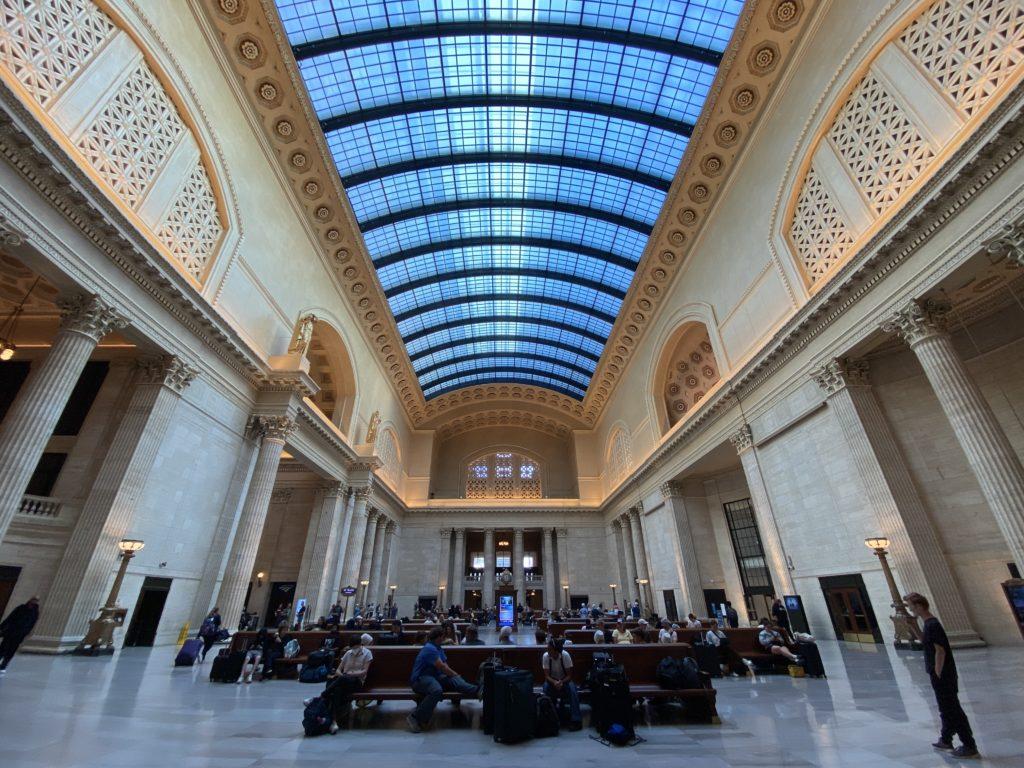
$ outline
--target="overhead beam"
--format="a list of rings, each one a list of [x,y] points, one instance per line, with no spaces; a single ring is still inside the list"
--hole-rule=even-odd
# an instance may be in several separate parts
[[[568,309],[604,322],[610,325],[614,325],[616,317],[580,303],[531,294],[517,293],[492,293],[490,294],[479,294],[451,299],[444,299],[428,303],[395,315],[395,322],[400,323],[418,316],[440,309],[485,301],[518,301],[546,305],[562,309]]]
[[[379,269],[422,256],[447,251],[475,247],[498,246],[514,246],[529,247],[566,252],[603,261],[635,272],[637,262],[602,249],[552,238],[508,236],[482,236],[480,237],[461,238],[444,241],[436,241],[419,246],[402,250],[373,260],[374,267]]]
[[[532,353],[503,352],[483,352],[464,355],[433,364],[416,372],[417,376],[421,378],[435,371],[461,363],[484,359],[528,359],[553,365],[572,371],[588,378],[592,376],[595,371],[563,361],[557,358],[545,355]]]
[[[331,116],[320,120],[321,127],[325,134],[347,127],[403,115],[451,109],[470,108],[508,107],[541,108],[590,114],[645,125],[689,138],[695,128],[693,123],[638,109],[623,106],[567,97],[517,94],[467,94],[402,101],[360,109]]]
[[[555,166],[591,172],[621,179],[628,182],[640,184],[663,191],[668,191],[672,181],[652,174],[593,159],[535,152],[473,152],[425,157],[393,163],[375,168],[341,176],[342,182],[346,189],[390,176],[436,168],[475,164],[508,163]]]
[[[542,269],[515,267],[486,267],[447,272],[439,272],[393,286],[385,290],[385,296],[389,298],[424,287],[444,282],[479,277],[502,277],[506,276],[529,277],[552,280],[582,287],[601,293],[621,301],[625,296],[625,290],[612,288],[599,281],[565,273]]]
[[[536,386],[546,386],[530,379],[522,378],[523,374],[532,374],[544,377],[560,383],[564,388],[558,390],[580,400],[586,392],[586,388],[569,378],[544,372],[528,370],[510,366],[491,366],[445,376],[425,386],[424,391],[430,390],[439,385],[469,376],[500,375],[504,374],[513,377],[518,374],[520,378],[511,378],[508,380]],[[485,380],[474,382],[474,384],[482,384],[497,383],[497,380]],[[450,390],[443,388],[440,392],[432,392],[428,397],[433,397]],[[450,389],[455,389],[474,385],[472,384],[461,384]]]
[[[505,315],[489,315],[448,321],[441,325],[430,326],[402,337],[406,346],[417,340],[446,329],[500,323],[512,323],[520,325],[531,325],[556,329],[567,333],[571,333],[599,344],[604,345],[607,341],[607,337],[582,328],[552,319]]]
[[[435,354],[441,351],[450,351],[479,344],[500,343],[522,343],[559,349],[595,363],[599,362],[599,355],[590,352],[579,347],[565,342],[520,334],[487,334],[454,341],[445,342],[444,346],[432,345],[410,356],[410,360],[415,365],[417,361]]]
[[[360,222],[360,231],[365,233],[374,229],[399,222],[440,213],[462,210],[494,208],[508,208],[546,210],[587,217],[600,220],[647,235],[651,234],[653,226],[633,218],[582,205],[550,200],[532,199],[483,198],[468,200],[454,200],[419,206],[387,214]]]
[[[472,36],[521,36],[583,40],[652,51],[717,67],[722,59],[722,53],[705,47],[666,38],[624,30],[582,25],[526,21],[478,20],[432,24],[407,25],[368,30],[331,37],[294,46],[293,51],[297,61],[337,52],[403,41]]]

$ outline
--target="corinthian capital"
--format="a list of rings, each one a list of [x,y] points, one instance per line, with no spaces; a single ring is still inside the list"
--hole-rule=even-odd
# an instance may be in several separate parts
[[[265,440],[273,440],[285,442],[294,431],[296,425],[292,418],[284,416],[275,416],[259,415],[253,417],[251,430]]]
[[[362,501],[364,502],[369,499],[372,491],[372,481],[369,481],[364,485],[350,487],[350,492],[354,494],[356,502]]]
[[[140,358],[137,362],[141,383],[161,384],[180,394],[188,387],[198,374],[198,370],[177,356],[169,355]]]
[[[748,424],[744,423],[736,432],[730,435],[729,439],[736,451],[740,454],[753,447],[753,441],[751,428]]]
[[[985,252],[990,255],[1004,257],[1018,266],[1024,267],[1024,224],[1020,223],[1011,224],[1009,223],[1004,225],[1000,233],[985,243]]]
[[[98,343],[107,334],[128,324],[127,319],[115,308],[95,295],[78,294],[57,300],[61,313],[61,329],[86,335]]]
[[[663,499],[668,500],[668,499],[682,495],[681,487],[677,483],[671,482],[665,482],[660,485],[659,489],[662,495]]]
[[[911,300],[881,324],[881,331],[888,333],[897,333],[905,343],[912,346],[926,339],[946,334],[947,320],[950,307],[947,303],[929,299],[923,302]]]
[[[834,358],[811,372],[811,377],[828,397],[850,386],[865,386],[869,384],[869,367],[867,361],[862,359]]]

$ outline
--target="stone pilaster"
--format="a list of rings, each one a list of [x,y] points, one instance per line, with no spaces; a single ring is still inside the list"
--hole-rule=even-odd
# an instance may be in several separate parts
[[[382,513],[377,522],[377,528],[375,534],[370,573],[370,582],[368,590],[369,600],[375,602],[381,602],[378,598],[382,581],[385,538],[388,524],[392,521]]]
[[[450,585],[451,543],[453,529],[447,527],[439,529],[440,543],[437,583],[437,603],[439,609],[445,609],[450,603],[448,592]]]
[[[495,604],[495,579],[496,563],[494,529],[487,529],[485,532],[485,540],[484,553],[485,565],[482,583],[482,602],[484,606],[489,606],[493,607]]]
[[[626,568],[626,577],[628,584],[628,591],[623,594],[629,596],[624,599],[630,603],[641,598],[640,590],[636,580],[639,578],[636,552],[634,544],[635,539],[632,530],[632,523],[629,515],[624,513],[619,519],[621,526]]]
[[[561,597],[560,604],[565,608],[569,608],[569,597],[564,587],[567,585],[572,586],[572,576],[569,566],[568,543],[568,530],[565,528],[558,528],[556,532],[556,539],[558,559],[558,587]]]
[[[340,508],[340,518],[338,526],[338,535],[335,540],[332,569],[328,579],[328,601],[332,605],[336,602],[344,602],[341,592],[346,564],[345,560],[349,537],[351,532],[352,515],[354,502],[354,495],[350,486],[344,490]]]
[[[295,426],[293,419],[283,416],[255,416],[252,422],[252,429],[259,439],[259,447],[256,462],[245,503],[243,507],[222,582],[217,603],[220,608],[225,625],[232,629],[237,628],[247,589],[251,580],[253,568],[284,447]]]
[[[631,534],[634,551],[638,579],[645,579],[649,582],[645,585],[638,585],[638,591],[644,595],[643,601],[647,610],[654,610],[653,593],[653,588],[648,561],[643,527],[642,508],[634,507],[627,512],[631,525]]]
[[[380,581],[376,597],[377,602],[385,603],[389,594],[389,585],[391,582],[392,573],[394,540],[396,535],[397,525],[394,521],[390,520],[386,524],[382,561]]]
[[[370,598],[370,584],[365,587],[360,583],[364,580],[369,581],[372,573],[373,558],[376,540],[377,523],[381,515],[379,510],[371,508],[368,512],[357,580],[358,597],[365,607]]]
[[[678,487],[672,483],[665,483],[660,488],[671,525],[672,542],[677,573],[683,598],[687,601],[687,606],[681,610],[682,615],[692,612],[699,616],[705,616],[706,610],[698,551],[693,538],[690,515],[686,500]]]
[[[617,578],[616,600],[624,604],[629,603],[632,592],[629,587],[629,579],[627,571],[625,542],[623,526],[624,522],[619,518],[615,518],[611,523],[612,537],[612,549],[614,550],[611,554],[617,564]]]
[[[361,599],[359,579],[361,578],[360,569],[365,539],[369,524],[368,502],[372,491],[372,486],[368,484],[364,486],[357,486],[352,488],[353,505],[351,514],[350,531],[345,557],[344,574],[341,587],[350,586],[357,590],[356,595],[348,601],[350,609],[354,608],[353,603]]]
[[[139,361],[134,391],[70,536],[41,612],[31,646],[33,650],[56,652],[73,647],[82,637],[103,601],[115,573],[120,555],[118,542],[129,533],[138,502],[146,485],[181,393],[195,377],[196,370],[176,357],[144,358]]]
[[[325,615],[330,606],[329,581],[333,567],[331,559],[334,555],[342,514],[345,486],[339,482],[332,482],[317,491],[315,505],[310,522],[311,536],[302,560],[296,592],[296,598],[307,598],[306,621],[313,622],[321,615]]]
[[[758,527],[776,594],[794,594],[794,588],[781,538],[772,508],[749,425],[744,423],[738,431],[729,438],[739,455],[753,506]]]
[[[913,591],[930,596],[934,610],[940,615],[950,640],[959,646],[984,644],[972,625],[960,590],[929,515],[915,485],[898,444],[870,386],[868,363],[864,360],[834,359],[812,372],[812,377],[826,395],[828,406],[840,427],[865,489],[867,500],[878,520],[878,532],[864,531],[865,537],[882,532],[890,541],[891,559],[902,585],[902,594]]]
[[[0,524],[0,540],[2,540],[20,504],[30,480],[84,367],[101,338],[110,332],[127,324],[126,319],[110,305],[95,296],[74,296],[59,302],[62,316],[60,329],[45,357],[31,365],[31,369],[0,426]]]
[[[1024,570],[1024,468],[1008,440],[992,409],[956,351],[946,327],[948,307],[939,303],[911,301],[891,316],[882,326],[885,331],[898,333],[915,354],[963,450],[1018,568]]]
[[[465,529],[459,528],[454,530],[454,550],[452,582],[449,598],[449,603],[461,606],[465,604],[464,587],[466,571],[466,563],[465,558],[466,554]]]
[[[512,556],[514,583],[518,603],[525,605],[526,601],[525,582],[525,577],[523,563],[524,535],[524,529],[520,528],[515,528],[513,541]]]
[[[556,580],[554,553],[554,529],[546,526],[543,530],[542,550],[544,585],[544,607],[553,610],[559,603],[558,595],[559,591]]]

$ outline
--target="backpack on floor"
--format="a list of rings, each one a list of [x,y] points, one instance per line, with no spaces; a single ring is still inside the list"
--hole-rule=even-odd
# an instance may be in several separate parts
[[[283,653],[285,659],[291,659],[298,655],[300,648],[299,641],[293,638],[284,644]]]
[[[306,666],[314,667],[325,666],[329,667],[333,665],[334,656],[332,650],[320,649],[309,653],[307,657]]]
[[[703,687],[701,680],[699,666],[695,658],[687,656],[681,660],[681,667],[682,675],[680,688],[687,689],[697,689]]]
[[[175,658],[174,667],[183,666],[193,666],[195,663],[204,646],[203,640],[193,638],[185,641]]]
[[[560,725],[558,711],[555,702],[550,696],[544,695],[537,696],[537,708],[535,736],[539,738],[551,737],[559,735]]]
[[[329,673],[326,665],[313,666],[307,663],[303,666],[298,678],[300,683],[322,683],[326,681]]]
[[[682,683],[683,677],[682,665],[680,660],[672,657],[666,657],[659,660],[656,670],[656,681],[661,688],[671,690],[677,690],[683,687]]]
[[[305,707],[302,722],[304,732],[306,737],[323,735],[329,733],[332,719],[331,706],[323,696],[317,696]]]

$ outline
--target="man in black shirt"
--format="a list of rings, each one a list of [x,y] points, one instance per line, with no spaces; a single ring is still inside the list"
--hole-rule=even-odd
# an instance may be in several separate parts
[[[970,724],[958,698],[958,678],[954,658],[944,629],[939,621],[930,611],[929,601],[918,593],[911,593],[903,597],[911,614],[922,619],[924,624],[922,640],[926,669],[935,694],[941,721],[941,732],[939,740],[933,744],[936,749],[951,751],[955,757],[978,757],[978,752]],[[954,749],[952,741],[954,734],[958,734],[962,742],[961,746]]]

